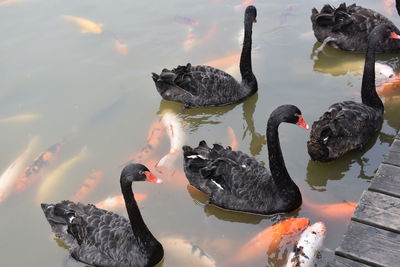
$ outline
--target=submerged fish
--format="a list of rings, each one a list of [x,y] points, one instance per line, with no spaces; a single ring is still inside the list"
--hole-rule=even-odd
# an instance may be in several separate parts
[[[38,114],[22,114],[20,115],[13,116],[6,118],[0,119],[0,123],[21,122],[30,121],[36,119],[40,117],[40,115]]]
[[[305,207],[311,208],[312,212],[326,218],[337,219],[345,220],[350,219],[351,215],[352,215],[357,204],[358,203],[351,202],[347,202],[331,204],[319,204],[311,203],[303,199],[303,203]]]
[[[113,197],[109,197],[101,201],[96,203],[95,206],[98,208],[108,210],[116,210],[121,209],[125,207],[125,202],[122,194]],[[134,197],[137,202],[140,202],[148,198],[147,194],[134,193]]]
[[[0,7],[5,6],[11,5],[17,3],[21,3],[25,1],[21,0],[6,0],[1,2],[0,3]]]
[[[234,151],[237,150],[238,146],[238,144],[236,136],[234,131],[233,128],[229,127],[228,128],[228,133],[230,141],[230,146]]]
[[[25,170],[23,174],[18,180],[15,189],[18,191],[23,191],[31,184],[35,181],[44,167],[48,165],[51,160],[54,159],[55,155],[59,152],[61,148],[64,143],[64,140],[54,144],[48,148],[45,152],[40,153],[33,161]]]
[[[176,114],[171,111],[167,111],[162,114],[161,121],[163,124],[170,140],[170,149],[168,154],[161,158],[157,165],[157,166],[164,166],[171,167],[176,159],[178,157],[184,142],[185,137],[181,123]]]
[[[73,22],[79,26],[81,27],[81,33],[86,33],[101,34],[102,32],[102,30],[103,24],[98,24],[90,20],[84,18],[66,15],[62,16],[67,20]]]
[[[294,235],[304,230],[309,224],[309,218],[291,218],[280,222],[267,228],[258,234],[241,247],[237,253],[233,257],[230,261],[230,263],[235,264],[239,264],[251,261],[264,255],[268,252],[273,251],[277,249],[281,240],[285,236],[289,236]]]
[[[177,23],[191,26],[195,26],[199,25],[199,21],[195,20],[192,19],[184,16],[175,16],[173,20]]]
[[[60,166],[47,176],[40,186],[37,192],[37,196],[36,198],[39,203],[42,203],[49,200],[48,197],[49,199],[50,194],[56,190],[55,187],[59,185],[61,179],[65,174],[67,172],[78,162],[85,158],[86,157],[88,152],[86,147],[84,147],[79,153],[79,154],[65,162],[60,165]]]
[[[170,263],[166,265],[175,266],[179,266],[202,267],[215,267],[216,265],[215,261],[205,252],[199,247],[183,239],[179,238],[167,237],[169,238],[161,238],[160,241],[163,245],[165,253],[165,258],[163,262]]]
[[[232,74],[238,72],[239,70],[240,53],[232,53],[227,56],[213,60],[205,62],[201,65],[205,65],[214,67],[225,71],[228,73]]]
[[[323,241],[325,236],[326,228],[324,222],[318,222],[306,228],[300,237],[294,249],[289,255],[286,267],[311,267],[315,266],[314,260],[315,260],[317,254],[322,246]]]
[[[395,0],[383,0],[384,4],[384,8],[386,13],[387,13],[388,16],[393,16],[395,9],[395,5],[394,7]]]
[[[29,143],[27,147],[18,157],[4,172],[0,177],[0,203],[4,201],[14,190],[14,187],[17,181],[19,175],[22,173],[23,169],[26,165],[37,142],[37,138],[33,138]]]
[[[80,202],[89,194],[93,192],[95,188],[100,182],[103,176],[103,172],[98,170],[92,172],[89,177],[84,180],[83,184],[79,189],[73,196],[70,201],[76,202]]]
[[[376,90],[379,96],[384,97],[389,97],[400,96],[400,77],[398,76],[396,76],[393,80],[385,81],[383,81],[377,84]]]
[[[114,44],[116,49],[119,54],[123,55],[127,55],[128,53],[128,46],[124,43],[121,41],[117,39],[114,39]]]

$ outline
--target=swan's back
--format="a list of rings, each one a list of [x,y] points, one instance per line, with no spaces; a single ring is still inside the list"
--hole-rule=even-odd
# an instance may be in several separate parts
[[[320,161],[328,161],[339,157],[351,150],[363,148],[372,136],[380,129],[383,121],[383,110],[375,109],[364,104],[351,101],[344,101],[344,102],[333,104],[318,120],[313,123],[312,129],[310,135],[310,139],[307,144],[309,153],[312,159]]]
[[[238,81],[229,74],[221,70],[208,66],[201,65],[193,66],[189,63],[185,66],[179,66],[171,70],[164,69],[159,76],[153,72],[153,79],[156,85],[157,90],[164,99],[183,103],[188,107],[217,106],[226,105],[236,103],[241,101],[248,96],[250,89],[246,85],[242,86]]]
[[[75,259],[90,265],[99,266],[152,266],[162,259],[162,257],[154,262],[149,262],[152,257],[148,255],[155,255],[159,254],[161,245],[152,237],[146,245],[138,244],[137,240],[133,234],[129,220],[115,213],[97,208],[93,205],[86,205],[69,201],[62,201],[61,203],[53,204],[42,204],[42,209],[56,236],[62,240],[69,248],[71,254]]]
[[[201,141],[196,149],[188,146],[183,146],[184,154],[184,171],[191,185],[210,196],[210,203],[227,209],[262,214],[269,214],[286,211],[297,207],[301,204],[301,195],[300,200],[296,194],[299,193],[298,188],[294,183],[286,184],[284,188],[275,183],[267,169],[261,165],[255,159],[240,151],[232,151],[230,147],[224,148],[218,144],[214,144],[213,148],[209,148],[205,142]],[[288,200],[282,195],[282,189],[288,191]]]
[[[368,37],[371,31],[378,25],[383,24],[387,24],[392,25],[393,29],[397,29],[391,21],[381,14],[370,9],[364,8],[355,4],[348,6],[343,2],[337,9],[329,5],[325,5],[319,13],[315,8],[312,11],[311,18],[314,34],[318,41],[323,43],[326,38],[333,38],[328,44],[333,47],[348,51],[354,51],[363,52],[367,51]],[[389,38],[382,41],[376,48],[376,53],[389,52],[400,52],[400,47],[395,41]]]

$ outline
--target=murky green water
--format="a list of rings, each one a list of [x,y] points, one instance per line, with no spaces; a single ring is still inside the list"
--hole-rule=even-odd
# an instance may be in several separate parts
[[[194,146],[201,140],[229,145],[228,127],[232,127],[238,139],[239,149],[255,156],[258,160],[267,162],[265,129],[268,116],[278,105],[289,103],[297,105],[310,125],[333,103],[344,100],[359,100],[363,55],[346,53],[327,48],[317,60],[311,57],[316,41],[311,31],[310,10],[314,6],[320,9],[327,1],[254,1],[259,13],[253,31],[253,68],[259,84],[259,93],[241,104],[226,107],[181,111],[181,105],[160,100],[150,74],[185,63],[200,64],[240,52],[239,34],[243,26],[243,8],[235,8],[241,1],[216,0],[196,1],[65,1],[28,0],[0,6],[1,23],[0,60],[0,118],[1,140],[0,171],[4,172],[26,148],[33,138],[38,137],[25,166],[52,145],[65,140],[60,150],[43,170],[33,184],[22,192],[14,192],[0,204],[0,266],[64,266],[83,266],[67,257],[68,251],[56,244],[39,205],[40,201],[55,202],[71,198],[93,171],[101,171],[104,177],[83,202],[94,203],[120,193],[118,179],[122,166],[145,146],[149,127],[166,110],[175,110],[184,127],[185,143]],[[134,184],[134,191],[149,196],[139,204],[146,223],[156,237],[178,237],[199,245],[220,265],[235,254],[240,246],[267,227],[283,219],[295,216],[309,218],[311,223],[324,221],[328,232],[323,246],[332,250],[338,246],[349,217],[333,218],[315,208],[304,206],[289,214],[266,216],[245,215],[205,206],[187,187],[187,183],[182,177],[182,156],[175,161],[175,175],[159,174],[166,182],[161,185],[142,183]],[[281,144],[287,168],[308,203],[329,204],[356,202],[369,183],[400,126],[398,115],[400,104],[398,97],[385,98],[385,121],[381,132],[364,151],[351,153],[333,163],[323,164],[311,162],[305,148],[309,133],[292,125],[281,125],[280,130]],[[273,253],[249,262],[244,266],[279,266],[285,262],[292,245],[288,244]],[[79,25],[65,19],[65,15],[80,17],[104,24],[102,34],[81,33]],[[153,163],[169,152],[169,141],[166,134],[151,158]],[[357,1],[388,16],[383,1]],[[376,57],[398,70],[399,64],[395,54]],[[200,22],[195,27],[182,24],[179,15]],[[181,266],[171,262],[171,256],[166,254],[163,266]],[[390,18],[399,26],[400,20],[395,12]],[[6,119],[18,115],[30,115],[17,119]],[[237,77],[237,69],[226,67]],[[122,208],[115,211],[126,216],[126,211]],[[50,183],[42,194],[43,183]],[[329,1],[337,6],[341,1]]]

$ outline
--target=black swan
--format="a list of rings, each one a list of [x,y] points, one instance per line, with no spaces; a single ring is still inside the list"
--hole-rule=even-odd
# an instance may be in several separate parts
[[[227,73],[218,69],[208,66],[201,65],[193,66],[189,63],[185,66],[179,66],[171,70],[163,69],[160,75],[152,73],[152,77],[156,87],[163,99],[167,100],[180,102],[185,104],[185,108],[212,106],[222,106],[237,103],[256,93],[258,89],[257,81],[252,71],[251,53],[252,41],[252,25],[256,20],[257,12],[255,6],[248,6],[245,11],[244,22],[244,38],[242,51],[240,61],[240,70],[242,78],[242,82],[240,83]]]
[[[328,111],[323,114],[319,119],[313,123],[309,141],[307,142],[308,152],[312,159],[323,162],[331,161],[354,149],[362,149],[366,144],[381,127],[383,120],[384,105],[376,93],[375,78],[375,48],[386,39],[393,38],[400,39],[400,36],[394,33],[391,25],[381,24],[374,29],[370,34],[366,56],[362,81],[361,92],[362,103],[350,101],[346,101],[334,104],[330,106]]]
[[[394,32],[399,33],[397,27],[388,19],[384,16],[370,9],[364,8],[355,4],[347,6],[343,3],[336,9],[329,5],[325,5],[319,13],[314,7],[312,10],[311,20],[315,38],[323,44],[315,53],[321,52],[326,44],[336,48],[348,51],[366,52],[368,40],[368,36],[377,25],[384,24],[389,24]],[[396,53],[400,52],[400,43],[387,37],[375,46],[375,53]],[[396,7],[400,7],[400,0],[396,0]]]
[[[96,208],[93,204],[85,205],[81,203],[76,203],[66,200],[56,204],[41,204],[44,214],[56,236],[62,240],[69,248],[72,257],[79,261],[89,265],[113,267],[130,266],[140,267],[145,266],[153,266],[162,260],[164,254],[162,245],[157,240],[151,233],[145,224],[141,215],[133,194],[131,186],[133,181],[143,181],[147,180],[157,183],[161,182],[144,166],[140,164],[130,164],[123,169],[120,180],[121,188],[124,198],[129,220],[119,215],[112,212]]]
[[[267,140],[269,160],[271,175],[268,170],[253,158],[240,151],[232,151],[230,147],[224,148],[220,145],[214,144],[213,148],[209,148],[205,141],[201,141],[198,147],[194,149],[188,146],[183,146],[184,158],[184,170],[190,184],[210,197],[209,203],[226,209],[266,215],[283,212],[289,212],[299,207],[302,202],[300,190],[288,174],[281,151],[278,132],[278,128],[281,122],[296,124],[305,129],[309,128],[303,118],[299,109],[292,105],[282,105],[274,110],[271,114],[267,124]]]

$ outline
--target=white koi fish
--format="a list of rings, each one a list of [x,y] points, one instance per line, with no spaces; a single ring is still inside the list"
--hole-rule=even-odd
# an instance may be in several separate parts
[[[21,174],[26,166],[35,147],[37,142],[37,138],[33,138],[29,143],[26,149],[20,155],[5,171],[0,177],[0,203],[6,199],[10,194],[10,193],[14,191],[15,184],[17,183],[19,175]]]
[[[183,128],[176,114],[171,111],[166,111],[162,116],[161,121],[165,128],[167,133],[170,140],[170,149],[169,153],[162,158],[160,160],[155,167],[167,166],[165,167],[171,167],[174,162],[179,154],[180,151],[184,142],[184,135]]]
[[[375,74],[377,78],[380,78],[380,76],[383,76],[383,78],[393,78],[395,75],[394,71],[392,67],[386,64],[380,63],[375,63]]]
[[[102,31],[103,24],[99,24],[92,21],[84,18],[66,15],[64,15],[63,18],[76,24],[81,27],[81,33],[86,33],[101,34],[103,30]]]
[[[171,266],[180,266],[203,267],[216,267],[216,262],[199,247],[181,238],[176,238],[170,237],[168,238],[162,238],[160,241],[163,245],[165,252],[165,257],[164,262]]]
[[[314,261],[316,256],[322,245],[326,230],[325,224],[322,222],[317,222],[310,226],[305,229],[301,235],[297,244],[294,249],[289,255],[288,261],[285,267],[310,267],[314,266]]]
[[[18,122],[22,122],[29,121],[39,118],[41,116],[38,114],[20,114],[22,115],[17,115],[1,119],[0,118],[0,123]]]

